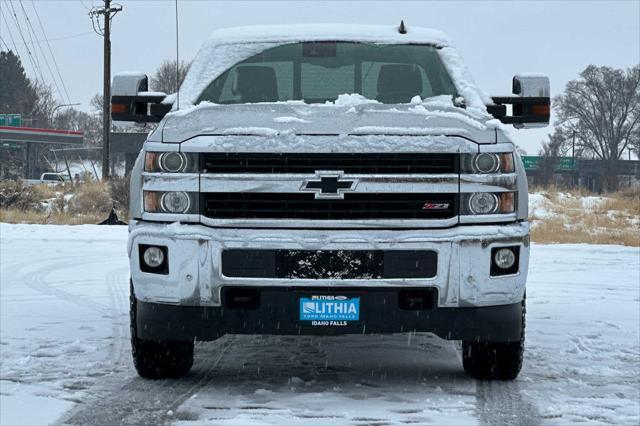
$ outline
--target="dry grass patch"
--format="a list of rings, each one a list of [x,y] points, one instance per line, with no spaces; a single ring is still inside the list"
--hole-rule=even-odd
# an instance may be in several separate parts
[[[100,181],[91,181],[78,186],[77,190],[69,200],[65,210],[73,214],[108,214],[112,206],[111,198],[108,185]]]
[[[25,186],[20,182],[10,181],[0,183],[0,221],[11,223],[68,224],[96,224],[107,218],[114,203],[119,217],[124,220],[128,217],[127,206],[121,200],[126,200],[126,195],[122,194],[124,185],[121,181],[118,185],[109,185],[100,181],[88,181],[78,185],[69,183],[64,185],[52,186],[43,185]]]
[[[537,209],[529,208],[534,211],[531,218],[532,228],[531,236],[533,241],[544,243],[579,243],[602,244],[618,244],[630,246],[640,246],[640,192],[636,187],[615,193],[600,196],[583,191],[565,191],[554,188],[547,188],[543,190],[532,189],[532,193],[537,193],[543,196],[544,210],[547,214],[536,217]]]
[[[47,224],[64,225],[96,224],[106,219],[107,216],[103,214],[73,214],[66,212],[52,211],[48,212],[31,210],[11,209],[0,209],[0,222],[9,223]]]

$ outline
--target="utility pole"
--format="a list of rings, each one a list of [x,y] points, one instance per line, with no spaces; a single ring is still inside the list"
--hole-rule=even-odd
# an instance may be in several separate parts
[[[89,14],[92,19],[92,23],[94,27],[94,31],[103,37],[104,46],[103,49],[104,56],[103,89],[103,147],[102,170],[102,177],[104,181],[109,178],[110,170],[110,148],[109,143],[111,119],[110,115],[111,53],[110,30],[111,19],[122,9],[122,5],[111,5],[111,0],[104,0],[104,8],[93,8]],[[103,26],[100,26],[100,16],[102,16]]]
[[[575,142],[577,131],[573,129],[572,136],[572,170],[571,174],[572,178],[572,188],[576,187],[575,186],[576,167],[575,162]]]

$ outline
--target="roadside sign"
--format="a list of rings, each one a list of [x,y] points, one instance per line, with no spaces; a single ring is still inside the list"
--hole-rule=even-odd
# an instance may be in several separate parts
[[[534,170],[538,169],[540,157],[532,156],[521,156],[524,166],[525,170]]]
[[[570,171],[575,169],[574,164],[574,159],[570,157],[560,157],[556,159],[556,170],[563,171]],[[536,170],[539,168],[541,157],[537,156],[521,156],[524,166],[525,170]]]
[[[572,158],[568,157],[562,157],[557,160],[559,160],[556,166],[557,171],[558,170],[574,170],[574,162]]]
[[[21,145],[17,144],[18,143],[6,142],[1,142],[0,144],[0,148],[9,149],[17,149],[21,148]]]
[[[22,119],[21,114],[0,114],[0,126],[21,127],[22,123]]]

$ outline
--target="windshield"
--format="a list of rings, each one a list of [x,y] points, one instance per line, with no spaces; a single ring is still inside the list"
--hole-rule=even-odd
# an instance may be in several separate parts
[[[237,64],[218,77],[207,87],[198,100],[222,104],[230,104],[300,100],[310,103],[322,103],[336,100],[339,95],[356,93],[383,103],[407,103],[416,95],[425,98],[441,95],[456,95],[456,89],[437,52],[437,48],[427,45],[382,45],[347,42],[307,42],[284,45],[267,50]]]

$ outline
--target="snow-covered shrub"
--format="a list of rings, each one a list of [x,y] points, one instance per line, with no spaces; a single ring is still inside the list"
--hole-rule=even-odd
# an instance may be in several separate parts
[[[69,200],[68,207],[68,212],[74,214],[85,214],[98,213],[107,214],[112,206],[111,198],[107,184],[101,181],[89,181],[77,186],[74,196]]]
[[[42,185],[28,186],[24,185],[22,181],[18,180],[6,180],[0,182],[0,208],[5,209],[11,208],[23,210],[42,210],[41,201],[55,196],[49,187]]]
[[[115,204],[116,209],[123,211],[127,211],[129,207],[129,189],[130,174],[123,177],[119,176],[112,177],[109,182],[110,195]]]

